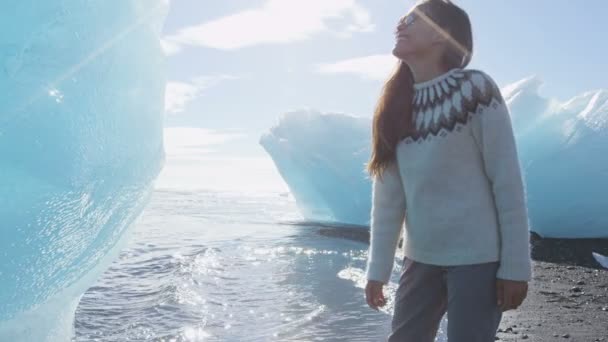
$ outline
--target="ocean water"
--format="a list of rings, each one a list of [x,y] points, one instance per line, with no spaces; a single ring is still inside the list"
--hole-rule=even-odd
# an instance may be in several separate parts
[[[129,243],[114,263],[82,297],[75,318],[75,341],[383,341],[389,331],[395,284],[385,287],[388,304],[379,312],[368,307],[364,298],[364,270],[368,245],[361,242],[318,234],[319,225],[303,221],[291,195],[279,192],[195,191],[165,190],[154,192],[150,203],[132,230]],[[398,280],[400,266],[397,261],[392,280]],[[443,339],[443,323],[438,341]]]

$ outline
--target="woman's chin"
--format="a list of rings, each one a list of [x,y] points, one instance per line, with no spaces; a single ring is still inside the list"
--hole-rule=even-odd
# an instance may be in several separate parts
[[[393,56],[394,56],[402,60],[406,60],[408,55],[406,50],[405,52],[404,49],[398,45],[397,45],[393,48],[392,52]]]

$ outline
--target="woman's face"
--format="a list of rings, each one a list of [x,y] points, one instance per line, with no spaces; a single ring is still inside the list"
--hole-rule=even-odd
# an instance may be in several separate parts
[[[436,48],[440,42],[440,36],[429,22],[430,18],[420,8],[414,7],[410,12],[400,19],[395,32],[396,42],[393,51],[393,55],[398,58],[405,61],[414,57],[426,56],[431,51]]]

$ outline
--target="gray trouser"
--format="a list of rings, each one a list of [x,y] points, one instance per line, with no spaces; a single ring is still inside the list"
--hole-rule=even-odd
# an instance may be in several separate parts
[[[452,266],[440,266],[421,263],[405,257],[403,261],[403,267],[396,295],[394,310],[391,326],[392,330],[388,337],[388,342],[434,342],[442,318],[447,309],[448,319],[448,342],[493,342],[502,317],[502,311],[496,303],[496,274],[499,262]]]

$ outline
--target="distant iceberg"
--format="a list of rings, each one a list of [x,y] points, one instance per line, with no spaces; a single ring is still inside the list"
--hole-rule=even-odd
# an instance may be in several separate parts
[[[364,180],[365,174],[362,163],[369,156],[369,119],[336,113],[323,115],[313,110],[289,112],[282,116],[281,121],[266,134],[260,138],[260,143],[272,157],[280,174],[286,182],[298,205],[300,212],[308,219],[320,222],[324,221],[351,224],[364,224],[368,219],[371,202],[369,184]]]
[[[0,218],[0,341],[69,341],[72,337],[74,313],[80,297],[114,258],[131,226],[147,202],[153,183],[163,164],[164,58],[160,44],[159,35],[167,8],[167,0],[44,0],[13,1],[0,15],[0,88],[2,113],[0,126]]]
[[[526,184],[531,230],[544,237],[577,238],[608,237],[608,217],[604,214],[608,204],[608,152],[608,90],[589,91],[564,102],[541,97],[538,91],[543,82],[536,77],[530,77],[502,88],[503,95],[510,109]],[[371,181],[363,169],[370,155],[371,120],[346,114],[324,113],[312,110],[289,112],[281,116],[277,124],[260,137],[260,143],[273,159],[278,170],[288,185],[304,217],[309,220],[369,226],[369,220]]]

